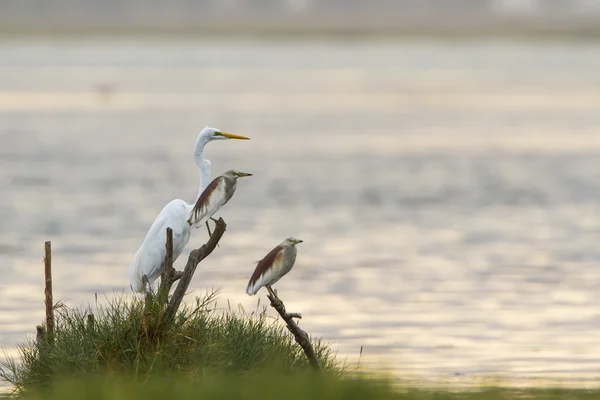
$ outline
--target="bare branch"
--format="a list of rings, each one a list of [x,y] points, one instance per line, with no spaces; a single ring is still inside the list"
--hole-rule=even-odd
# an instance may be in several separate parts
[[[301,318],[301,314],[297,313],[287,313],[283,302],[278,297],[276,293],[269,286],[265,286],[269,292],[267,296],[271,302],[271,306],[275,309],[286,323],[288,330],[293,334],[296,341],[302,348],[312,367],[317,371],[321,371],[321,366],[311,344],[309,335],[297,325],[293,318]]]
[[[173,282],[174,282],[180,279],[183,275],[183,271],[180,271],[174,270]]]
[[[219,217],[214,230],[208,242],[198,249],[196,249],[191,252],[184,270],[180,277],[179,282],[166,308],[165,313],[164,322],[168,324],[172,322],[177,311],[188,288],[196,268],[199,263],[209,255],[210,255],[217,245],[219,241],[225,232],[227,226],[223,219]]]
[[[175,271],[173,267],[173,233],[171,228],[167,226],[166,231],[166,253],[164,266],[163,270],[161,274],[161,280],[159,288],[158,293],[159,302],[162,304],[166,303],[171,288],[176,279],[175,280],[176,272],[182,273]]]

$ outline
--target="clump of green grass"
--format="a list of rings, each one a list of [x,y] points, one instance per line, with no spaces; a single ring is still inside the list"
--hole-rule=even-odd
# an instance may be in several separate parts
[[[107,305],[98,307],[93,324],[89,323],[85,309],[56,308],[55,333],[52,341],[27,341],[19,346],[19,360],[10,359],[0,366],[0,377],[13,385],[17,392],[25,393],[33,389],[48,387],[57,377],[76,378],[110,374],[126,376],[133,382],[146,382],[152,377],[176,373],[194,379],[233,373],[245,374],[266,369],[274,369],[285,374],[300,372],[310,367],[301,349],[281,322],[267,316],[266,310],[249,314],[243,311],[220,311],[216,309],[216,293],[209,293],[205,297],[197,299],[194,307],[182,306],[171,325],[163,322],[163,307],[155,301],[148,304],[139,299],[128,300],[119,295]],[[329,347],[319,340],[313,340],[313,346],[324,369],[333,374],[343,373],[345,367],[332,353]]]

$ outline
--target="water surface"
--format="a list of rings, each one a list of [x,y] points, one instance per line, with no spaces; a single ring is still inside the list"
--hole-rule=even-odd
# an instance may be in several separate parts
[[[0,345],[13,355],[15,343],[34,333],[43,316],[43,242],[52,239],[55,298],[73,306],[87,304],[126,289],[125,269],[160,209],[174,197],[193,202],[199,183],[191,149],[204,124],[252,137],[252,141],[213,142],[205,148],[215,175],[233,167],[256,175],[241,182],[232,201],[219,213],[229,225],[220,247],[197,270],[191,288],[196,295],[208,288],[221,288],[222,307],[241,305],[247,312],[266,302],[265,294],[250,298],[243,291],[256,261],[288,235],[304,238],[294,270],[276,285],[289,310],[303,313],[302,327],[328,341],[352,362],[364,345],[363,364],[389,368],[396,376],[455,381],[495,375],[528,382],[554,381],[594,384],[600,364],[599,234],[600,229],[600,46],[592,42],[527,43],[488,41],[258,41],[146,40],[114,39],[0,41]],[[190,249],[206,241],[206,231],[197,230],[176,266],[182,269]]]

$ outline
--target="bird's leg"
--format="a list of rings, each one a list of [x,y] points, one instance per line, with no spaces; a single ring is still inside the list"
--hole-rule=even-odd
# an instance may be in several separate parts
[[[142,287],[144,288],[143,290],[146,294],[151,293],[151,288],[149,282],[148,276],[145,273],[142,277]]]
[[[208,232],[210,238],[211,236],[212,238],[212,233],[211,233],[208,221],[205,222]]]

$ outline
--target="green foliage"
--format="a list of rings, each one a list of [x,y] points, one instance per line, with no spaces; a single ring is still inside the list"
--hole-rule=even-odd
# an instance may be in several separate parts
[[[0,377],[14,385],[17,394],[33,400],[89,399],[94,400],[148,400],[170,398],[181,400],[202,398],[223,399],[352,400],[358,399],[467,400],[506,400],[532,398],[544,400],[600,398],[600,392],[581,390],[537,389],[527,390],[499,389],[456,392],[398,387],[383,379],[366,378],[349,374],[345,365],[332,355],[328,346],[318,341],[314,341],[315,350],[326,372],[317,375],[310,368],[302,351],[280,321],[267,317],[265,311],[248,314],[243,311],[216,310],[215,293],[209,293],[192,307],[183,307],[168,327],[162,322],[163,308],[155,299],[147,304],[138,299],[128,301],[123,297],[118,297],[96,311],[94,322],[89,322],[87,311],[60,306],[56,311],[56,331],[53,339],[39,343],[30,341],[19,346],[20,357],[18,361],[10,359],[0,367]]]
[[[383,380],[342,377],[326,374],[321,376],[303,371],[288,376],[270,369],[250,374],[226,373],[210,377],[199,377],[191,378],[178,375],[154,376],[142,384],[124,378],[111,375],[98,376],[75,380],[60,380],[44,390],[34,390],[25,397],[32,400],[63,400],[74,399],[107,400],[211,399],[310,400],[389,400],[504,400],[527,399],[552,400],[579,399],[597,399],[600,393],[596,391],[547,389],[532,389],[522,390],[493,388],[478,390],[469,390],[457,393],[422,389],[396,389],[387,381]]]
[[[133,382],[144,382],[153,377],[176,373],[193,378],[235,373],[243,374],[268,368],[275,368],[284,374],[305,371],[309,365],[301,349],[281,322],[267,316],[266,311],[251,313],[216,310],[216,293],[210,293],[201,299],[197,299],[195,307],[182,306],[171,325],[163,324],[163,307],[155,301],[146,304],[139,299],[127,300],[123,297],[118,297],[96,311],[93,325],[88,321],[87,312],[81,309],[57,308],[54,339],[40,343],[29,341],[19,346],[20,362],[10,359],[0,367],[0,377],[13,385],[19,393],[31,389],[48,387],[56,377],[74,378],[110,374],[126,376]],[[343,373],[344,367],[331,353],[327,345],[315,340],[313,345],[324,368],[332,373]]]

